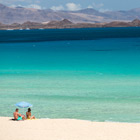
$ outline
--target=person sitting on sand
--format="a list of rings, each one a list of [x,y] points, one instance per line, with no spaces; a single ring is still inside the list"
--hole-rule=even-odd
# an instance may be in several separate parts
[[[28,110],[26,113],[26,118],[29,119],[35,119],[35,116],[31,116],[31,109],[29,107]]]
[[[18,113],[19,109],[17,107],[14,113],[13,112],[14,119],[19,121],[20,120],[25,120],[25,116]]]

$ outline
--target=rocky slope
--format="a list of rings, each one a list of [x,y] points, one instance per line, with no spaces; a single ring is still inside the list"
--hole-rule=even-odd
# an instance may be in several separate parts
[[[66,19],[64,19],[60,21],[51,21],[47,23],[29,22],[31,21],[24,22],[23,24],[15,23],[6,25],[8,24],[6,24],[0,23],[0,30],[4,30],[19,29],[52,29],[69,28],[86,28],[103,27],[140,27],[140,20],[136,19],[131,22],[121,22],[117,21],[106,23],[74,23]]]

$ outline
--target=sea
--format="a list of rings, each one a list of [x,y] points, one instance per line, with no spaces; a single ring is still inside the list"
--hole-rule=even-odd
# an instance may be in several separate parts
[[[0,30],[0,116],[8,116],[12,117],[16,107],[15,104],[22,101],[28,102],[32,104],[32,115],[34,115],[38,118],[65,118],[85,120],[104,122],[129,122],[140,123],[140,27],[129,27],[127,28],[96,28],[74,29],[64,29],[12,30]],[[25,114],[27,109],[18,108],[20,113]]]

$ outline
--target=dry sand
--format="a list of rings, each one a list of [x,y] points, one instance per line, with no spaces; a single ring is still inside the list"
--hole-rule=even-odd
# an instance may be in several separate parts
[[[80,120],[68,119],[39,119],[35,120],[17,121],[13,121],[9,120],[12,118],[2,117],[0,117],[0,140],[140,140],[140,123],[122,123],[102,122],[93,122]]]

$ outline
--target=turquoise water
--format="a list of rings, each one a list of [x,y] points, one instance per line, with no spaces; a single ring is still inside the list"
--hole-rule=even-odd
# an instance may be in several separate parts
[[[38,118],[70,118],[90,120],[95,121],[140,122],[140,34],[140,28],[117,28],[119,29],[109,28],[101,29],[90,29],[90,34],[88,34],[89,29],[84,29],[83,31],[75,29],[68,30],[46,30],[40,31],[41,30],[21,31],[0,31],[3,36],[3,40],[0,38],[0,112],[0,116],[12,116],[12,113],[15,109],[14,104],[21,101],[26,101],[33,104],[32,113]],[[59,31],[63,37],[66,34],[65,39],[55,38]],[[81,37],[73,39],[73,32],[77,35],[81,35]],[[107,37],[106,32],[113,32],[111,37]],[[39,32],[40,36],[32,36],[34,32],[38,33]],[[45,40],[45,34],[51,38]],[[127,34],[132,32],[131,36],[127,36]],[[67,37],[67,35],[67,33],[72,32]],[[93,33],[97,31],[97,36]],[[5,41],[8,34],[7,42]],[[24,111],[20,108],[21,113]],[[102,37],[98,36],[102,33]],[[50,31],[54,34],[49,34]],[[43,40],[40,40],[42,35]],[[92,33],[94,36],[90,37]],[[119,30],[121,29],[122,35]]]

